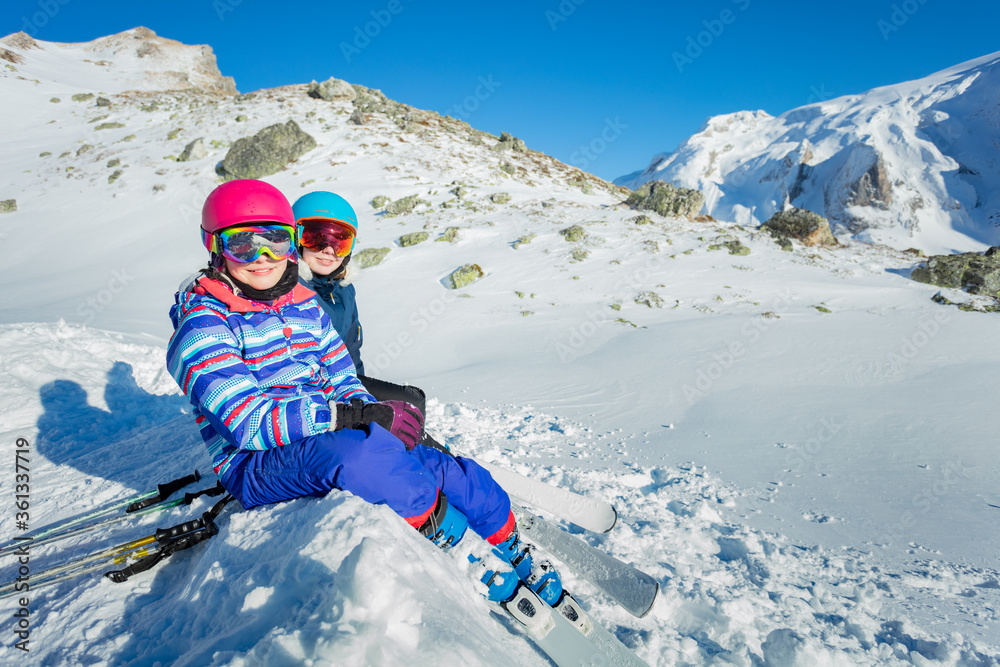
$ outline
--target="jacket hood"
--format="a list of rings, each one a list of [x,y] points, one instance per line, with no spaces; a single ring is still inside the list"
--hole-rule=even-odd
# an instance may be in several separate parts
[[[315,292],[301,284],[296,284],[291,291],[270,303],[259,302],[242,296],[237,288],[229,282],[219,278],[209,277],[200,271],[181,282],[176,298],[177,304],[175,308],[178,312],[171,311],[172,319],[178,319],[194,308],[201,306],[212,307],[217,310],[240,313],[277,311],[289,305],[295,305],[308,301],[316,296]]]
[[[300,278],[307,282],[319,277],[315,276],[307,264],[303,259],[298,262],[298,269]],[[344,286],[350,285],[352,283],[355,276],[354,265],[349,262],[343,275],[339,280],[340,284]]]

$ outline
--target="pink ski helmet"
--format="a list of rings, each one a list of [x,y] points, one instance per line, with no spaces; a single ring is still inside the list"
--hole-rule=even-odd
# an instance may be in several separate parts
[[[201,227],[204,244],[208,250],[212,250],[212,238],[215,233],[226,228],[239,225],[277,223],[295,227],[295,218],[291,206],[283,194],[275,187],[263,181],[252,179],[238,179],[221,184],[209,194],[203,206]]]

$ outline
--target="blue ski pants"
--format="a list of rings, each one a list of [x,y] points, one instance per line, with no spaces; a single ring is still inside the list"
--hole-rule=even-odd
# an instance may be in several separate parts
[[[484,468],[471,459],[462,458],[419,444],[408,452],[401,441],[377,424],[371,424],[367,430],[344,429],[308,437],[285,446],[261,451],[242,451],[236,454],[221,479],[223,485],[245,509],[306,496],[323,496],[333,489],[348,491],[372,504],[385,504],[412,524],[423,521],[436,504],[439,489],[447,498],[449,503],[466,515],[471,529],[482,537],[489,538],[506,525],[510,515],[510,498]]]

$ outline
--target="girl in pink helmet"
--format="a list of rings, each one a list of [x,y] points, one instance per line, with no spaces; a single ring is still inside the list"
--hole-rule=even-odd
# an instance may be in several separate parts
[[[532,575],[530,556],[518,539],[508,496],[477,463],[417,444],[423,426],[420,414],[405,402],[377,401],[359,381],[347,349],[310,289],[298,284],[295,220],[290,204],[275,187],[258,180],[234,180],[219,186],[209,195],[203,208],[201,234],[211,257],[209,265],[182,287],[169,314],[175,330],[167,349],[167,368],[194,407],[195,417],[222,485],[246,508],[308,496],[321,496],[338,487],[373,503],[387,505],[435,543],[447,548],[461,540],[468,527],[499,548],[497,553],[518,564],[516,573],[553,604],[563,595],[557,574]],[[512,593],[507,586],[491,590],[491,596]]]

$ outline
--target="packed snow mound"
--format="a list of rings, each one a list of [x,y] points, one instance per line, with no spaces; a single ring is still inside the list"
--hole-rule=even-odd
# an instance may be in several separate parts
[[[776,534],[750,528],[739,519],[738,510],[748,492],[725,483],[699,465],[565,465],[558,458],[627,460],[630,439],[522,406],[482,407],[430,400],[427,423],[455,451],[615,503],[620,523],[609,535],[594,535],[562,523],[579,538],[654,576],[663,591],[647,617],[636,619],[564,567],[563,579],[592,615],[651,665],[974,665],[997,665],[1000,649],[961,635],[931,632],[905,610],[912,601],[926,595],[954,616],[973,615],[994,603],[1000,572],[926,560],[908,569],[885,568],[871,553],[859,549],[807,547]],[[120,585],[93,574],[30,593],[32,650],[19,658],[19,664],[200,665],[384,664],[543,665],[549,663],[504,619],[492,614],[458,554],[440,551],[384,506],[372,506],[345,492],[243,511],[231,504],[218,518],[221,534]],[[76,515],[209,465],[192,418],[182,408],[184,400],[155,366],[165,350],[126,341],[119,335],[74,325],[0,326],[0,342],[24,366],[0,369],[0,409],[17,415],[0,433],[1,438],[29,437],[32,448],[33,527]],[[203,497],[193,505],[31,551],[33,571],[200,516],[215,501]],[[55,382],[74,386],[90,412],[50,404],[44,397]],[[47,426],[58,415],[75,415],[74,430],[53,430]],[[17,563],[0,560],[0,579],[16,577]],[[15,535],[14,516],[0,515],[0,532]],[[18,603],[0,600],[0,613],[9,618]],[[23,405],[25,396],[38,394],[43,399]],[[215,483],[210,474],[196,488]]]
[[[812,210],[830,219],[838,235],[853,234],[861,240],[883,242],[902,249],[915,247],[932,252],[975,250],[1000,243],[1000,164],[994,158],[1000,142],[1000,109],[994,92],[1000,87],[1000,52],[959,65],[918,80],[874,89],[865,93],[816,102],[773,117],[762,111],[744,111],[710,118],[701,129],[671,153],[656,155],[646,169],[620,178],[614,182],[632,189],[653,179],[703,191],[706,197],[705,214],[756,226],[790,206]]]
[[[15,54],[16,62],[30,66],[39,65],[50,80],[68,86],[78,87],[83,80],[89,82],[93,92],[118,93],[128,90],[141,91],[166,91],[197,90],[215,94],[232,95],[237,94],[234,78],[221,75],[212,47],[205,45],[188,45],[158,36],[148,28],[138,27],[123,32],[83,43],[67,44],[35,40],[23,33],[14,33],[3,38],[0,42]]]

